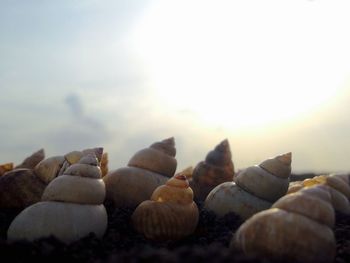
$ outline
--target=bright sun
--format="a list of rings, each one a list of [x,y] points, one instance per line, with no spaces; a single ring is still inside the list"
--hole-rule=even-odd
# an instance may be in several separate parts
[[[268,6],[258,2],[259,10],[252,10],[250,6],[242,1],[222,2],[218,5],[204,1],[199,2],[191,1],[182,4],[177,2],[163,1],[152,6],[135,30],[133,36],[134,48],[144,59],[146,69],[156,93],[162,106],[170,110],[191,112],[208,125],[219,125],[229,128],[261,126],[297,118],[320,106],[336,94],[343,77],[341,67],[320,45],[320,37],[324,41],[322,33],[317,31],[311,36],[309,31],[315,25],[308,23],[308,12],[299,13],[295,21],[295,12],[299,12],[296,5],[280,6],[281,13],[272,12]],[[322,21],[322,13],[317,13],[316,23]]]

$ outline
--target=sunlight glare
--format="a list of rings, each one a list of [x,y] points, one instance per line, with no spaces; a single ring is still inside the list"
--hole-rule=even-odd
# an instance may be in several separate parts
[[[323,38],[322,32],[315,32],[312,38],[308,36],[310,28],[315,24],[308,22],[308,6],[301,10],[299,6],[291,4],[281,7],[286,13],[274,14],[267,5],[259,4],[259,12],[248,5],[238,1],[220,1],[218,6],[206,1],[201,2],[189,1],[182,5],[177,2],[162,1],[151,7],[147,14],[135,31],[133,36],[136,49],[144,59],[146,68],[162,108],[177,112],[185,110],[197,115],[206,125],[218,125],[228,128],[265,125],[276,122],[282,122],[297,118],[326,103],[337,91],[344,77],[344,71],[334,58],[323,52],[324,46],[320,46],[320,38]],[[316,19],[322,20],[322,12],[318,12]],[[251,13],[255,19],[241,15]],[[295,13],[298,13],[299,20],[295,22]],[[304,37],[304,42],[300,42],[300,37]],[[275,23],[278,18],[281,23]],[[292,32],[292,26],[297,29]],[[322,43],[326,46],[330,43]]]

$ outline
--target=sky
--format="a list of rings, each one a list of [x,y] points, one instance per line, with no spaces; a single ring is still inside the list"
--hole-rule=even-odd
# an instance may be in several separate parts
[[[0,4],[0,138],[0,163],[11,162],[18,163],[34,151],[44,147],[47,156],[62,155],[70,151],[101,146],[108,152],[111,170],[125,166],[135,152],[163,139],[174,136],[177,150],[178,170],[195,165],[204,159],[207,153],[227,137],[230,143],[235,169],[242,169],[279,154],[292,151],[293,155],[292,168],[294,173],[309,172],[333,172],[350,171],[350,40],[348,36],[350,3],[346,0],[251,0],[247,1],[201,0],[142,0],[30,1],[2,0]]]

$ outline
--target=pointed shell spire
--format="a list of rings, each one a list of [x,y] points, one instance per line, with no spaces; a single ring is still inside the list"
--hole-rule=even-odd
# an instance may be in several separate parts
[[[34,169],[35,166],[41,161],[45,158],[45,154],[44,149],[41,149],[35,152],[24,160],[21,164],[16,166],[15,169],[22,168]]]
[[[225,139],[216,146],[213,150],[208,153],[204,161],[198,163],[193,172],[191,186],[195,194],[195,199],[199,201],[203,201],[207,196],[212,189],[218,185],[225,182],[229,182],[233,180],[234,172],[234,166],[232,160],[232,155],[230,149],[229,143],[227,139]]]
[[[175,146],[175,142],[173,137],[172,137],[159,142],[154,143],[149,147],[141,150],[136,153],[129,161],[128,166],[135,167],[152,171],[163,175],[168,177],[172,177],[176,170],[177,162],[175,158],[176,151]]]

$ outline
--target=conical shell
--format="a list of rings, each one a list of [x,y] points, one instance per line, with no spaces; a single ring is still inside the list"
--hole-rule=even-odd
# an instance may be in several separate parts
[[[105,176],[103,177],[106,187],[106,199],[112,201],[115,207],[135,207],[143,201],[150,199],[153,192],[157,187],[165,183],[174,173],[176,169],[177,163],[174,157],[176,152],[174,138],[170,138],[153,144],[149,147],[138,152],[133,156],[129,162],[128,167],[124,167],[110,172]]]
[[[241,172],[235,177],[235,181],[237,185],[246,191],[258,197],[267,201],[274,202],[287,193],[289,185],[289,179],[291,168],[291,153],[285,153],[287,154],[280,155],[274,158],[266,160],[257,166],[253,166],[249,167]]]
[[[51,235],[66,243],[70,243],[84,237],[92,232],[101,238],[107,229],[107,214],[103,203],[105,196],[105,188],[103,180],[97,178],[101,178],[101,171],[97,166],[99,162],[94,154],[89,154],[83,156],[78,163],[74,163],[66,170],[66,174],[56,177],[48,184],[42,196],[43,201],[31,206],[24,210],[14,219],[9,228],[8,235],[8,240],[18,240],[25,239],[30,241],[50,236]]]
[[[271,209],[257,213],[240,226],[233,238],[231,242],[231,247],[234,248],[238,247],[247,254],[253,255],[265,258],[281,260],[291,262],[333,262],[335,256],[336,248],[335,238],[331,228],[334,226],[335,217],[334,210],[330,202],[330,195],[327,187],[320,186],[316,186],[283,197],[276,202]]]
[[[105,198],[105,186],[103,180],[101,179],[101,171],[98,166],[98,161],[95,155],[90,155],[91,154],[82,157],[79,162],[72,165],[66,170],[64,175],[57,177],[49,183],[44,192],[42,198],[43,201],[58,201],[85,204],[102,204]]]
[[[41,149],[36,152],[35,152],[24,160],[21,164],[16,166],[15,169],[21,168],[34,169],[35,166],[45,158],[45,156],[44,149]]]
[[[181,175],[175,175],[174,177],[168,180],[166,184],[157,188],[154,192],[150,201],[144,201],[137,207],[132,216],[132,221],[135,229],[146,236],[146,238],[158,240],[173,240],[182,238],[193,233],[197,225],[199,215],[197,206],[193,201],[193,193],[185,176]]]
[[[210,151],[207,155],[205,161],[198,163],[193,172],[193,179],[191,183],[195,196],[195,200],[201,201],[205,200],[210,191],[218,185],[225,182],[229,182],[233,180],[234,172],[234,166],[232,161],[232,157],[228,140],[226,139],[216,146],[214,150]]]

